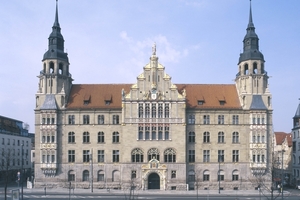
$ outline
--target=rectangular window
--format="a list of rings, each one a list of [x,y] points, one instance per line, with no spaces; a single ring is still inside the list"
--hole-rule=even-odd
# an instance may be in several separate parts
[[[98,124],[104,124],[104,115],[98,115]]]
[[[119,162],[119,150],[113,150],[113,162]]]
[[[167,102],[165,105],[165,118],[169,118],[169,105]]]
[[[89,115],[83,115],[83,124],[90,124],[90,122]]]
[[[224,132],[219,132],[218,135],[218,143],[224,143]]]
[[[210,177],[210,175],[208,174],[204,174],[203,177],[203,181],[209,181]]]
[[[252,119],[252,124],[256,124],[256,118],[254,116]]]
[[[171,172],[171,176],[172,180],[174,178],[176,178],[176,172],[177,171],[173,170]]]
[[[194,161],[195,163],[195,150],[189,150],[189,158],[188,156],[189,160],[188,161],[193,163]]]
[[[104,161],[105,156],[104,158],[105,155],[104,154],[104,150],[98,150],[98,161],[99,163],[103,163]]]
[[[89,155],[90,157],[90,150],[83,150],[83,162],[89,162],[90,158]]]
[[[151,110],[152,118],[156,118],[156,103],[154,103],[151,105],[151,109],[153,110]]]
[[[233,173],[232,177],[232,181],[238,181],[239,179],[239,175],[234,175]]]
[[[89,132],[84,132],[83,135],[83,143],[90,143],[90,137]]]
[[[224,181],[224,175],[223,174],[219,174],[218,177],[218,181]]]
[[[131,179],[135,179],[136,177],[136,173],[137,175],[136,170],[132,170],[131,173]]]
[[[113,124],[119,124],[119,115],[113,115]]]
[[[138,134],[138,138],[139,140],[143,140],[144,139],[143,136],[143,126],[140,125],[139,128]]]
[[[203,162],[210,162],[210,150],[203,150]]]
[[[265,118],[263,116],[261,119],[261,123],[264,124],[265,124]]]
[[[191,114],[189,115],[188,116],[188,124],[195,124],[195,115]]]
[[[150,128],[151,127],[147,126],[145,128],[145,140],[150,140]]]
[[[237,115],[233,115],[232,118],[232,124],[239,124],[239,116]]]
[[[104,133],[105,132],[98,132],[98,143],[104,143],[105,142]]]
[[[75,116],[73,115],[68,115],[68,124],[75,124]]]
[[[165,140],[169,140],[169,126],[165,126]]]
[[[150,105],[151,104],[147,103],[145,105],[145,118],[150,118]]]
[[[154,126],[152,126],[152,140],[156,140],[156,127]]]
[[[189,132],[188,138],[188,142],[191,143],[195,143],[195,132]]]
[[[158,105],[158,118],[163,118],[163,105],[164,104],[160,103]]]
[[[224,162],[224,150],[218,150],[218,162]]]
[[[208,115],[204,115],[203,118],[203,124],[210,124],[210,116]]]
[[[218,115],[218,124],[224,124],[224,115]]]
[[[69,132],[68,135],[68,143],[75,143],[75,133],[73,132]]]
[[[162,140],[163,138],[163,127],[162,126],[158,126],[158,140]]]
[[[232,153],[232,162],[239,162],[239,150],[233,150]]]
[[[143,108],[143,104],[141,103],[139,103],[139,118],[143,118],[144,114],[143,111],[144,113]]]

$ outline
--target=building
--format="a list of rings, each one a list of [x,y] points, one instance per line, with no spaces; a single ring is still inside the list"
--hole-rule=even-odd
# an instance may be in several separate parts
[[[249,20],[243,43],[243,51],[239,57],[235,84],[177,84],[173,83],[164,66],[158,62],[155,44],[149,61],[143,68],[143,73],[137,75],[137,81],[129,84],[73,84],[68,54],[64,52],[64,40],[58,18],[57,6],[52,31],[48,39],[49,45],[42,61],[42,68],[38,77],[39,85],[36,95],[35,122],[36,138],[35,183],[37,187],[47,184],[65,187],[71,182],[75,187],[114,188],[125,188],[133,184],[137,187],[143,189],[182,190],[199,188],[224,189],[247,189],[256,187],[249,180],[254,178],[258,171],[267,171],[270,163],[272,147],[272,97],[268,87],[268,78],[263,54],[259,50],[259,40],[253,24],[251,6]]]
[[[0,115],[0,183],[5,182],[16,181],[18,172],[21,172],[24,168],[24,179],[30,176],[31,167],[31,163],[29,154],[31,150],[31,140],[28,135],[28,130],[24,128],[24,123],[21,121],[1,116]]]
[[[300,186],[300,104],[299,104],[296,111],[295,115],[293,118],[292,139],[293,143],[292,148],[292,159],[293,177],[293,184]]]
[[[284,185],[291,184],[292,184],[291,180],[292,174],[292,135],[291,133],[279,132],[274,132],[274,160],[273,160],[275,171],[275,179],[279,182],[281,182],[282,176],[284,181],[283,180]]]

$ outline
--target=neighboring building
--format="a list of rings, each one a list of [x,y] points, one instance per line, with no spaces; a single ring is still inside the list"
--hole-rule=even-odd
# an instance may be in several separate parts
[[[21,121],[1,116],[0,115],[0,182],[3,182],[5,178],[5,174],[9,174],[10,181],[17,180],[17,173],[21,171],[22,167],[24,169],[24,173],[25,177],[29,177],[31,168],[30,163],[31,163],[29,154],[31,150],[31,140],[28,136],[28,130],[23,128],[24,123]],[[22,148],[23,150],[23,157],[22,154]],[[22,158],[23,160],[23,167],[22,164]]]
[[[293,168],[293,183],[298,186],[300,186],[300,104],[299,104],[294,117],[293,118],[293,126],[292,130],[293,144],[292,148],[293,154],[292,158]]]
[[[275,171],[275,179],[279,182],[277,183],[281,182],[282,176],[284,181],[284,185],[289,184],[291,184],[292,170],[292,135],[291,133],[279,132],[275,132],[274,135],[274,162],[273,160]],[[283,159],[283,164],[282,162]]]
[[[250,181],[258,171],[265,170],[269,167],[272,149],[272,97],[268,87],[268,76],[265,68],[263,55],[259,50],[259,40],[252,19],[251,6],[247,32],[243,42],[243,51],[240,55],[234,84],[172,84],[171,77],[165,71],[165,67],[159,63],[156,54],[156,46],[153,47],[149,63],[143,67],[143,72],[137,76],[137,81],[129,84],[73,84],[70,72],[68,55],[64,51],[64,40],[58,20],[57,6],[55,19],[49,39],[49,45],[42,61],[42,69],[39,75],[39,87],[36,96],[35,120],[36,142],[35,183],[37,187],[47,184],[67,187],[70,181],[78,187],[86,188],[91,184],[96,188],[124,188],[133,183],[138,187],[144,189],[178,190],[193,189],[198,181],[200,188],[218,189],[219,185],[221,189],[248,189],[256,187]]]

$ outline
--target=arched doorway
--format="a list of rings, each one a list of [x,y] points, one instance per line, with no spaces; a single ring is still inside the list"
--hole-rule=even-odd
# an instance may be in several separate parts
[[[156,173],[151,173],[148,178],[148,189],[160,189],[160,178],[158,174]]]

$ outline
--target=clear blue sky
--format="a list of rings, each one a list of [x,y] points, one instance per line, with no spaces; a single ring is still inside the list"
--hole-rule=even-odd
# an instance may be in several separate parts
[[[249,17],[249,0],[108,0],[59,0],[59,21],[65,41],[65,50],[69,53],[70,71],[74,79],[74,84],[85,83],[135,83],[137,77],[142,71],[143,66],[148,63],[153,43],[157,44],[157,53],[160,63],[166,67],[166,71],[172,78],[173,83],[233,84],[235,76],[238,71],[237,61],[243,46],[242,41],[245,35]],[[1,2],[0,13],[0,46],[0,61],[1,65],[0,76],[0,115],[5,116],[27,122],[30,126],[30,132],[34,132],[34,119],[35,97],[38,86],[38,80],[37,76],[42,68],[42,58],[48,44],[47,38],[51,32],[55,14],[55,0],[10,0]],[[270,89],[273,96],[273,108],[274,130],[290,132],[292,127],[292,120],[299,102],[300,46],[300,0],[294,0],[277,1],[271,0],[252,0],[253,21],[260,40],[260,49],[266,60],[265,67],[268,72]]]

